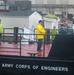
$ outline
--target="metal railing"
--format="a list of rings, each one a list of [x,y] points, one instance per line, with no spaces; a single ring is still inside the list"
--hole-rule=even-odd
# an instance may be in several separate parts
[[[19,37],[16,39],[18,39],[17,43],[15,43],[14,39],[14,34],[15,33],[7,33],[2,33],[3,36],[1,37],[3,38],[2,42],[5,43],[3,42],[8,42],[9,44],[10,40],[5,40],[6,36],[5,35],[9,34],[7,35],[13,35],[13,36],[11,36],[12,38],[11,42],[15,44],[17,44],[19,43],[19,49],[18,47],[19,51],[19,53],[21,57],[22,49],[22,42],[29,42],[31,40],[23,41],[22,40],[22,36],[26,35],[27,37],[27,35],[32,36],[41,35],[43,34],[28,34],[20,33],[16,33],[15,34]],[[47,38],[46,36],[55,36],[50,34],[50,33],[48,34],[43,35],[46,37],[46,38],[43,39],[43,57],[45,57],[45,44],[49,44],[50,42],[49,40],[49,43],[47,43],[48,41],[46,43]],[[37,39],[35,38],[33,38],[35,39],[32,41],[37,43]],[[62,36],[64,34],[59,34]],[[48,38],[50,41],[50,37],[48,37]],[[70,34],[70,35],[74,35],[74,34]],[[15,48],[11,48],[9,49],[13,49]],[[6,38],[11,37],[9,36]],[[8,28],[7,28],[5,29],[10,29]],[[11,29],[13,29],[12,27]],[[5,32],[5,30],[3,31]],[[16,47],[15,49],[17,49]],[[22,29],[21,28],[21,30],[22,30]],[[0,47],[1,47],[1,46],[0,45]]]
[[[6,34],[11,35],[12,34],[13,36],[12,35],[13,40],[14,40],[14,33],[7,33],[3,33],[3,37],[2,35],[3,40],[1,40],[3,43],[6,42],[10,44],[16,44],[18,45],[19,42],[19,48],[13,48],[15,47],[11,48],[11,46],[9,49],[15,49],[19,49],[20,56],[21,56],[22,46],[22,42],[29,42],[30,40],[29,39],[26,41],[22,41],[22,36],[26,35],[27,37],[27,35],[32,36],[30,35],[36,36],[36,34],[30,34],[18,33],[19,34],[15,33],[19,38],[20,39],[16,38],[18,39],[17,43],[15,43],[15,41],[6,40],[5,41],[5,36],[4,35]],[[45,57],[45,40],[44,38],[43,45],[43,57]],[[32,42],[36,42],[37,44],[37,40],[33,40]],[[43,34],[39,34],[37,35],[41,35]],[[4,48],[2,47],[0,46],[0,48]],[[7,50],[8,48],[6,46]],[[34,39],[35,39],[35,38],[34,37]],[[4,51],[3,50],[3,52],[4,52]],[[10,51],[9,50],[9,52],[10,52]],[[14,52],[15,52],[15,51],[14,50]]]

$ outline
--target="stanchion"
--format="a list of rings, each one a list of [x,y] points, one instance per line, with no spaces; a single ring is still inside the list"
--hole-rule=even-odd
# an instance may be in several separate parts
[[[20,57],[21,55],[21,33],[20,35]]]
[[[14,43],[18,43],[18,27],[14,27]]]
[[[45,57],[45,37],[44,39],[43,50],[43,57]]]

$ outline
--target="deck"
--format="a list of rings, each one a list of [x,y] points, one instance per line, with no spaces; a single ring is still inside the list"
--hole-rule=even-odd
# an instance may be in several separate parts
[[[6,43],[2,43],[0,46],[0,55],[6,55],[19,56],[31,56],[27,53],[29,52],[33,51],[31,52],[37,52],[36,48],[37,50],[37,44],[36,43],[34,44],[25,44],[27,45],[24,44],[20,46],[21,45],[17,44],[11,43],[12,44]],[[48,57],[48,55],[50,51],[52,44],[45,44],[45,47],[43,44],[41,49],[44,50],[42,52],[38,52],[37,56],[44,57]]]

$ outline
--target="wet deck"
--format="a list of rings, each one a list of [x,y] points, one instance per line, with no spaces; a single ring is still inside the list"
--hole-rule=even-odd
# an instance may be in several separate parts
[[[19,44],[15,44],[11,43],[13,44],[6,43],[2,43],[0,46],[0,55],[10,55],[21,56],[19,55],[24,56],[31,56],[27,53],[29,52],[33,51],[31,52],[36,52],[37,48],[37,44],[31,44],[21,45],[21,51],[20,49],[20,45]],[[45,44],[45,48],[43,44],[41,49],[44,50],[42,52],[38,52],[37,56],[44,57],[42,56],[47,57],[48,57],[48,55],[50,51],[52,45],[50,44]]]

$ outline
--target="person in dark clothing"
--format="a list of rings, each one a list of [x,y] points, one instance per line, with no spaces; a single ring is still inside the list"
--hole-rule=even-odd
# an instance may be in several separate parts
[[[69,26],[67,25],[64,27],[66,28],[66,32],[67,34],[71,34],[71,31]]]
[[[66,29],[64,25],[61,25],[61,28],[59,30],[59,34],[66,34]]]

